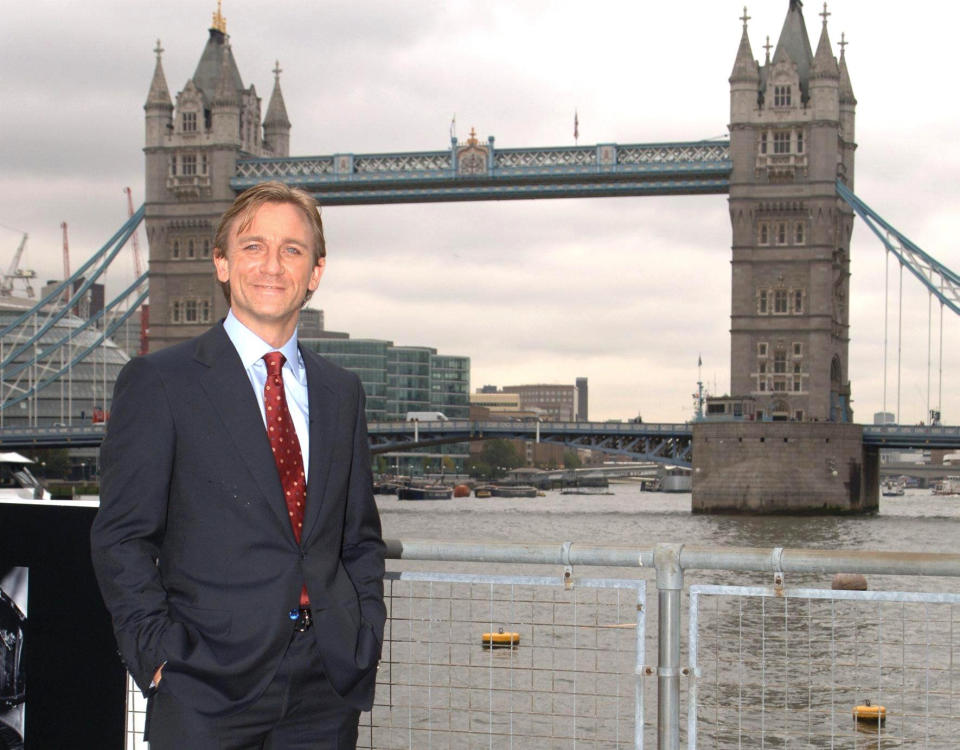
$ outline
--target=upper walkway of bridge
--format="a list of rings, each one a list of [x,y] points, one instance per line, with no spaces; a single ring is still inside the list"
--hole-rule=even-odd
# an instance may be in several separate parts
[[[599,197],[674,194],[727,193],[732,166],[728,140],[641,144],[621,144],[609,143],[583,146],[497,149],[492,136],[484,144],[472,137],[462,145],[453,137],[449,150],[399,153],[342,154],[281,158],[253,158],[239,161],[230,186],[238,192],[265,180],[277,180],[310,192],[324,205],[343,205],[578,197]]]

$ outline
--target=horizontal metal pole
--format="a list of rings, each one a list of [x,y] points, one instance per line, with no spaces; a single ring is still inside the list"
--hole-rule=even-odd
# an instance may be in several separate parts
[[[850,572],[903,575],[938,576],[960,576],[960,554],[904,552],[864,550],[832,550],[692,546],[682,545],[680,551],[680,567],[684,570],[703,569],[747,571],[827,573]],[[547,543],[508,543],[477,541],[459,542],[387,539],[387,558],[392,559],[459,562],[487,562],[648,568],[654,568],[654,546],[642,547],[599,546],[569,542]]]

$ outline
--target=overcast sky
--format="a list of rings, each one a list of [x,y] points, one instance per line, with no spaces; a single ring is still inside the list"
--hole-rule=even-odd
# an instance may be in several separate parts
[[[311,305],[325,309],[327,328],[471,357],[472,385],[589,380],[591,419],[642,417],[647,421],[689,420],[700,354],[707,388],[721,394],[729,389],[730,231],[726,196],[701,196],[325,208],[329,255],[326,275]],[[638,1],[496,0],[336,0],[317,2],[224,0],[223,11],[244,85],[255,84],[265,112],[279,58],[294,155],[447,149],[452,116],[462,141],[474,126],[482,141],[492,134],[502,148],[572,145],[574,110],[579,112],[579,143],[642,143],[726,136],[730,73],[741,36],[741,0]],[[44,278],[61,275],[60,221],[68,221],[74,268],[106,241],[126,217],[124,185],[143,201],[143,109],[160,38],[168,86],[175,95],[193,75],[217,1],[38,0],[6,4],[0,36],[0,266],[6,267],[24,230],[31,235],[24,264]],[[842,31],[857,105],[856,193],[936,259],[959,271],[958,224],[960,149],[954,70],[958,8],[942,1],[834,0],[827,26],[836,54]],[[852,248],[851,377],[856,421],[869,422],[883,404],[884,252],[870,231],[857,219]],[[900,398],[902,422],[924,420],[927,406],[928,295],[905,274]],[[960,393],[955,386],[960,359],[960,321],[948,310],[944,313],[943,409],[945,422],[960,425]],[[753,56],[761,58],[766,35],[776,44],[789,0],[765,0],[748,5]],[[897,410],[897,270],[892,263],[886,406]],[[931,406],[938,402],[939,306],[934,307]],[[805,17],[814,50],[820,36],[822,4],[806,3]],[[134,276],[130,259],[111,271],[107,289],[117,291]]]

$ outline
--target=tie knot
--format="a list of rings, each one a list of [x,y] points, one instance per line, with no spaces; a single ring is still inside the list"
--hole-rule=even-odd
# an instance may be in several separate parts
[[[286,362],[285,357],[280,351],[274,351],[266,354],[263,357],[267,367],[268,375],[272,376],[276,376],[280,375],[283,365]]]

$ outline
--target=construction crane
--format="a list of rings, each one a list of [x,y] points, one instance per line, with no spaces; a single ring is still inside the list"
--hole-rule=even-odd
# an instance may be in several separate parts
[[[138,350],[138,354],[143,355],[148,352],[149,328],[149,303],[145,303],[141,306],[140,315],[140,341]],[[135,277],[140,278],[143,273],[143,266],[140,251],[138,237],[138,231],[135,229],[131,235],[134,260]],[[132,196],[132,191],[130,187],[125,187],[124,192],[126,193],[128,205],[128,217],[134,216],[134,208]]]
[[[65,280],[70,278],[70,263],[68,237],[68,226],[66,222],[61,222],[63,250],[63,278]]]
[[[67,281],[70,277],[70,263],[69,254],[68,231],[68,226],[66,222],[61,222],[63,251],[63,279]],[[66,303],[70,298],[72,293],[69,286],[65,286],[61,296],[61,302]]]
[[[22,238],[6,273],[0,277],[0,294],[9,295],[13,292],[15,282],[19,280],[23,281],[28,297],[33,298],[35,294],[33,287],[29,280],[35,278],[36,274],[33,270],[18,268],[21,262],[28,236],[24,231]]]
[[[131,235],[134,259],[134,268],[137,279],[143,274],[143,270],[138,239],[138,232],[134,231]],[[132,191],[130,187],[125,187],[124,190],[127,196],[128,204],[128,217],[132,217],[134,213],[134,208],[132,196]]]

